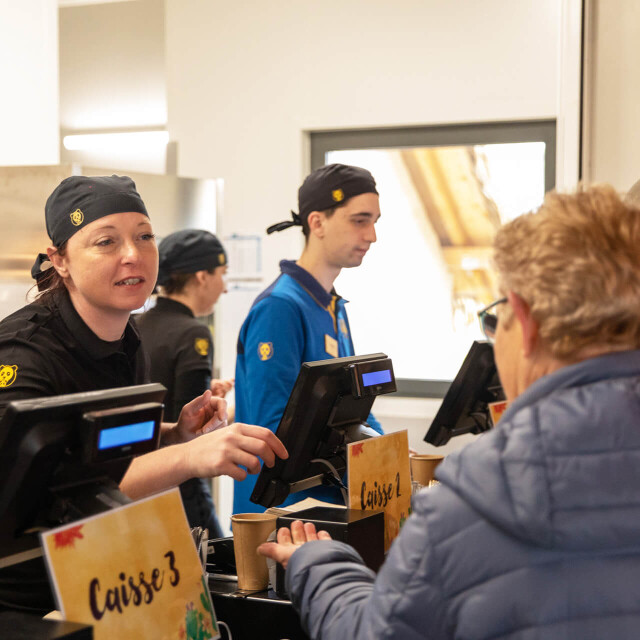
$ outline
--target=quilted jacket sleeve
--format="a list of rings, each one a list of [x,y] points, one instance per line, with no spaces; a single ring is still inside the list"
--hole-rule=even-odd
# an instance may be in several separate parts
[[[361,640],[377,638],[410,640],[420,638],[442,639],[451,637],[451,629],[447,619],[445,602],[438,586],[436,559],[427,535],[425,518],[414,515],[407,522],[392,547],[382,568],[377,576],[363,564],[361,558],[352,547],[337,541],[320,541],[307,543],[294,553],[289,562],[286,574],[287,587],[303,626],[313,639],[338,639]]]

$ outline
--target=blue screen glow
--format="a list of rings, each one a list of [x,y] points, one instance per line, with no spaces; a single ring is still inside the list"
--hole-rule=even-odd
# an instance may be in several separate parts
[[[376,372],[364,373],[362,374],[363,386],[369,386],[391,382],[391,371],[389,370],[374,371]]]
[[[98,444],[98,449],[101,450],[132,444],[148,440],[153,437],[155,421],[147,421],[134,424],[105,429],[100,432]]]

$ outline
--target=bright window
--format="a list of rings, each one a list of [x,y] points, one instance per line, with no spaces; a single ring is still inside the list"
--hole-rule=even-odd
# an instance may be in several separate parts
[[[323,156],[326,163],[338,162],[365,167],[371,171],[378,184],[382,215],[377,225],[378,240],[370,250],[360,268],[343,270],[336,283],[337,292],[350,301],[348,311],[357,353],[385,351],[393,360],[396,378],[418,381],[452,380],[474,339],[483,339],[475,313],[497,297],[497,285],[490,259],[492,238],[500,224],[539,206],[548,187],[550,148],[549,140],[526,139],[522,141],[484,141],[480,144],[452,144],[375,148],[327,149]],[[427,384],[414,384],[419,394],[430,395]]]

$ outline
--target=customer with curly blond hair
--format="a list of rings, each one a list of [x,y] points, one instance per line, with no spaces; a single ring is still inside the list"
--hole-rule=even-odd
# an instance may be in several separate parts
[[[264,544],[260,551],[286,565],[286,585],[305,627],[313,638],[400,638],[533,640],[638,638],[640,626],[640,279],[640,209],[623,202],[612,187],[602,185],[567,195],[551,193],[537,212],[521,216],[500,229],[495,240],[495,256],[502,297],[493,305],[499,314],[481,313],[488,338],[495,338],[496,363],[510,405],[497,427],[450,456],[437,469],[438,486],[421,491],[413,503],[413,512],[392,547],[378,576],[365,567],[353,549],[300,522],[278,532],[278,542]]]

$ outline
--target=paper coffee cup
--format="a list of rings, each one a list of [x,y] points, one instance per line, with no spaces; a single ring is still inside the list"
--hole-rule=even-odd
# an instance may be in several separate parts
[[[415,455],[410,457],[412,480],[423,486],[428,486],[430,482],[434,480],[434,474],[436,468],[445,457],[441,455]]]
[[[258,554],[257,547],[267,540],[271,532],[275,530],[277,517],[275,514],[259,513],[233,514],[231,518],[234,543],[234,548],[239,590],[256,591],[268,589],[269,578],[266,558]]]

